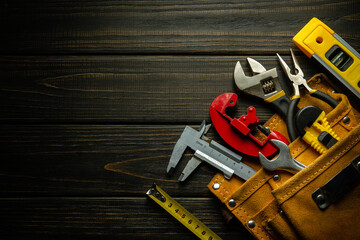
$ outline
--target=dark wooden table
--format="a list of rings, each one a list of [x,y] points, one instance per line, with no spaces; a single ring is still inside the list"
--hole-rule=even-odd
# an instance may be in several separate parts
[[[245,58],[251,56],[268,68],[278,67],[281,82],[288,84],[288,94],[292,92],[275,56],[278,51],[290,63],[289,48],[294,48],[307,78],[321,70],[303,55],[292,42],[292,38],[314,15],[324,21],[358,51],[360,50],[360,1],[321,0],[307,1],[213,1],[81,1],[56,0],[50,1],[1,1],[0,10],[1,37],[0,42],[0,92],[1,150],[0,185],[1,239],[196,239],[193,235],[144,195],[154,181],[224,239],[251,239],[252,237],[237,220],[226,224],[220,212],[219,201],[207,190],[207,184],[217,171],[205,164],[182,185],[176,180],[187,161],[182,162],[172,178],[166,175],[166,167],[173,147],[186,124],[198,128],[202,120],[211,121],[208,112],[210,104],[215,97],[226,92],[237,92],[233,83],[233,69],[237,60],[241,61],[246,72],[250,74]],[[249,105],[255,106],[262,123],[273,114],[273,110],[260,101],[239,94],[239,102],[235,116],[243,115]],[[211,138],[223,143],[212,129],[209,134]],[[190,150],[186,155],[190,158]]]

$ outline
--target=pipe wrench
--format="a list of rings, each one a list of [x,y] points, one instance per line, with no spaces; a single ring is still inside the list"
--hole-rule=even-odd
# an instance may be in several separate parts
[[[207,132],[211,125],[206,126],[205,121],[202,121],[199,132],[188,126],[186,126],[180,137],[175,145],[169,162],[167,168],[167,174],[172,175],[183,154],[188,147],[195,151],[194,156],[190,159],[179,178],[179,181],[185,181],[188,176],[199,166],[202,161],[204,161],[221,171],[228,180],[234,175],[235,175],[245,180],[247,180],[257,172],[254,169],[241,162],[242,157],[216,142],[212,140],[208,142],[203,135]]]
[[[226,112],[227,108],[235,107],[238,97],[235,93],[224,93],[217,97],[212,103],[210,107],[210,114],[212,122],[215,128],[224,141],[228,143],[233,148],[240,152],[248,155],[257,157],[259,152],[260,152],[266,156],[271,156],[278,150],[268,141],[271,139],[277,139],[288,144],[287,140],[281,133],[274,131],[264,131],[264,126],[259,125],[260,119],[256,115],[256,110],[254,107],[250,106],[246,115],[244,115],[239,118],[231,118]],[[257,127],[268,137],[263,141],[259,140],[251,133]]]

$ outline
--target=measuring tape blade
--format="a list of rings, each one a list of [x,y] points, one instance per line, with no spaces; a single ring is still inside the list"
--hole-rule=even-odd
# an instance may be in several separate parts
[[[204,224],[189,212],[177,202],[173,199],[165,192],[161,188],[154,184],[147,192],[146,194],[159,205],[163,208],[181,223],[191,231],[198,237],[203,240],[221,240],[221,238],[217,235]]]

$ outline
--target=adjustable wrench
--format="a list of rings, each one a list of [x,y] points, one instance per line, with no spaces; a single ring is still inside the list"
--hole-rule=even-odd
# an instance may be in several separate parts
[[[234,77],[235,83],[239,90],[247,94],[260,98],[266,102],[272,105],[283,118],[286,119],[287,112],[290,101],[286,95],[279,82],[277,73],[276,68],[274,68],[267,70],[257,61],[251,58],[247,58],[247,60],[254,75],[255,76],[246,76],[243,70],[239,61],[236,64],[234,72]]]

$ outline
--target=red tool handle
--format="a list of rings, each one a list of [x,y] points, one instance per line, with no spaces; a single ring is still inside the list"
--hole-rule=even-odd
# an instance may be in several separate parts
[[[224,93],[216,98],[212,103],[210,107],[210,117],[215,128],[224,141],[228,143],[232,147],[240,152],[248,155],[257,157],[260,151],[265,156],[270,156],[277,152],[277,148],[273,146],[269,140],[271,139],[275,139],[288,143],[287,139],[283,135],[276,131],[272,131],[263,142],[260,141],[251,134],[251,131],[258,125],[260,121],[256,116],[256,109],[253,107],[249,107],[247,115],[244,115],[239,118],[232,118],[226,114],[226,109],[229,107],[233,107],[236,105],[238,97],[235,93]]]

